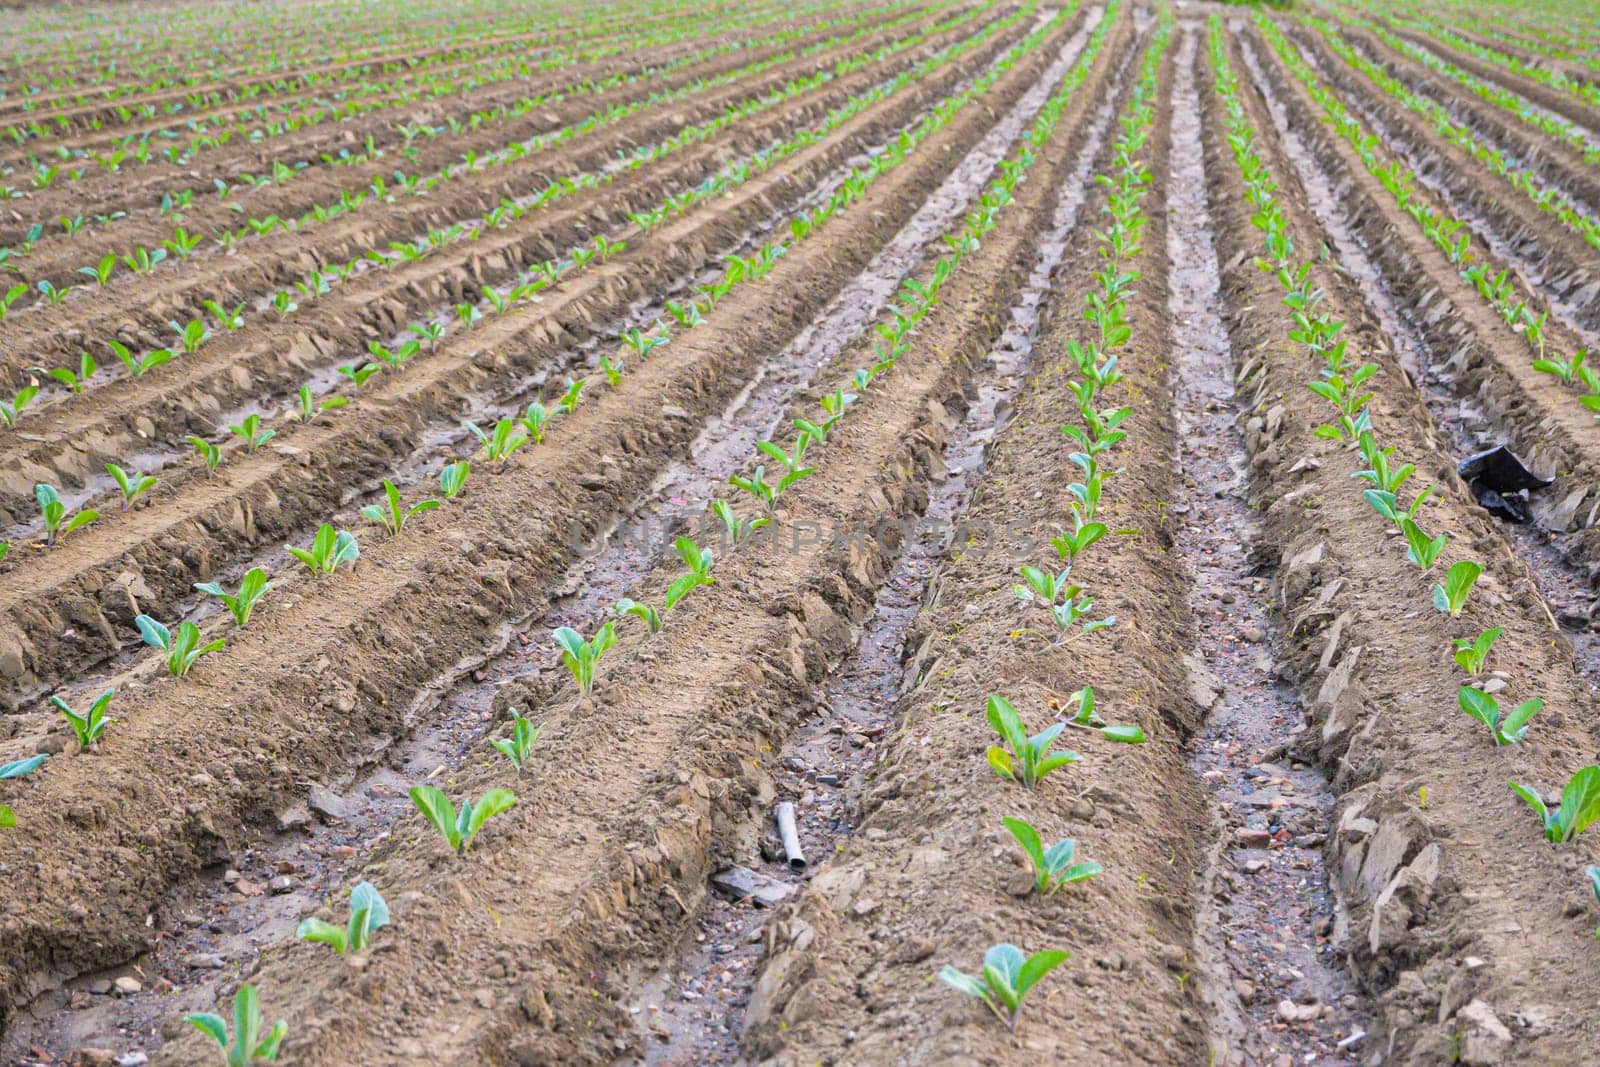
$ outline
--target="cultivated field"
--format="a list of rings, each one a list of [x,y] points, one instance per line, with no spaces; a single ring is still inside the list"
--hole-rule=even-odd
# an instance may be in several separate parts
[[[128,2],[0,11],[0,1064],[306,1064],[1600,1064],[1600,1024],[1600,374],[1584,358],[1600,334],[1600,14],[1581,0],[1301,0],[1288,8],[1161,0],[766,0]]]

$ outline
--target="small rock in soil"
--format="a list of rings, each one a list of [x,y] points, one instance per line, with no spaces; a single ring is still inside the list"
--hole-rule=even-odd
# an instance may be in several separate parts
[[[730,899],[739,900],[748,897],[759,906],[776,906],[794,893],[795,887],[763,875],[744,867],[733,867],[719,872],[712,877],[712,886]]]
[[[130,976],[122,976],[115,979],[114,986],[116,992],[122,995],[132,995],[142,991],[142,982]]]
[[[1320,1018],[1323,1012],[1323,1007],[1319,1004],[1300,1005],[1290,1000],[1285,999],[1280,1001],[1277,1006],[1277,1013],[1280,1019],[1288,1023],[1309,1022]]]

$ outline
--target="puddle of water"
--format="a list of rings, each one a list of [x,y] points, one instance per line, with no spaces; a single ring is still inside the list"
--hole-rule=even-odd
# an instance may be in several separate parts
[[[1297,694],[1277,679],[1277,644],[1270,617],[1271,589],[1255,575],[1248,551],[1259,534],[1247,501],[1248,463],[1238,425],[1232,350],[1218,311],[1223,301],[1207,200],[1195,71],[1198,32],[1184,34],[1174,88],[1168,242],[1171,271],[1168,302],[1178,340],[1175,402],[1180,426],[1175,461],[1182,473],[1187,498],[1173,508],[1182,516],[1176,551],[1193,579],[1188,598],[1197,640],[1189,659],[1192,689],[1217,694],[1193,746],[1189,765],[1208,787],[1221,813],[1213,866],[1199,886],[1202,952],[1213,975],[1211,1043],[1220,1063],[1270,1062],[1281,1056],[1322,1064],[1356,1064],[1359,1048],[1341,1049],[1338,1042],[1364,1030],[1365,1003],[1342,963],[1339,940],[1344,924],[1329,886],[1323,851],[1335,797],[1321,773],[1300,763],[1265,757],[1296,739],[1306,722]],[[1283,1000],[1293,1008],[1322,1009],[1314,1023],[1284,1024]]]

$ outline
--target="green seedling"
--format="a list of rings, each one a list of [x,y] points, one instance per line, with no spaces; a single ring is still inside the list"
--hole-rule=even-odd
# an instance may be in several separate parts
[[[1103,869],[1099,863],[1093,861],[1073,862],[1076,849],[1076,840],[1068,838],[1046,848],[1037,830],[1029,823],[1019,818],[1005,817],[1002,822],[1030,859],[1035,878],[1035,889],[1042,896],[1052,896],[1062,885],[1085,881],[1101,873]]]
[[[1518,706],[1502,717],[1501,709],[1494,697],[1478,689],[1468,686],[1460,686],[1458,693],[1458,701],[1463,711],[1491,728],[1496,746],[1515,744],[1524,740],[1531,719],[1542,709],[1543,703],[1541,699],[1531,699]]]
[[[609,356],[603,355],[599,359],[599,365],[606,377],[608,384],[614,388],[620,384],[622,365],[620,360],[614,363]]]
[[[429,345],[430,351],[435,351],[439,341],[443,335],[446,327],[441,323],[431,320],[423,324],[408,324],[408,330],[419,339],[419,342],[425,342]]]
[[[364,383],[383,369],[383,364],[367,361],[359,364],[345,365],[337,367],[338,373],[351,381],[356,388],[360,388]]]
[[[1070,700],[1077,703],[1078,710],[1068,724],[1075,727],[1095,730],[1108,740],[1124,743],[1135,744],[1143,743],[1147,738],[1140,727],[1109,724],[1096,712],[1093,688],[1087,686],[1071,694]]]
[[[688,570],[687,574],[679,577],[669,586],[664,599],[663,611],[669,611],[690,592],[699,586],[713,584],[714,580],[710,574],[714,561],[714,553],[709,550],[702,550],[690,537],[678,537],[675,542],[675,546]]]
[[[367,346],[370,353],[384,364],[392,369],[398,369],[410,358],[420,350],[420,345],[415,341],[407,341],[392,350],[376,341],[370,341]]]
[[[69,516],[57,490],[51,485],[40,483],[35,486],[36,500],[46,532],[46,546],[53,546],[57,540],[77,529],[99,519],[99,513],[90,509],[82,509]]]
[[[1091,546],[1107,534],[1108,528],[1101,522],[1086,522],[1071,534],[1063,532],[1052,538],[1051,543],[1056,549],[1060,559],[1070,565]]]
[[[80,394],[84,391],[87,381],[98,369],[93,357],[86,351],[81,351],[77,371],[67,368],[47,369],[43,367],[32,367],[33,371],[47,376],[66,385],[73,394]]]
[[[429,499],[407,508],[402,507],[399,491],[390,480],[384,479],[382,483],[385,494],[385,503],[365,506],[360,509],[361,515],[369,521],[382,525],[392,537],[399,535],[407,521],[417,514],[439,508],[442,504],[437,500]]]
[[[261,415],[253,414],[246,417],[241,424],[228,426],[229,430],[244,441],[247,451],[253,453],[277,435],[275,430],[261,428]]]
[[[67,702],[58,696],[50,696],[50,701],[66,718],[82,750],[87,750],[102,736],[106,728],[113,720],[105,715],[116,690],[108,690],[93,701],[88,711],[82,715],[77,714]]]
[[[613,604],[612,609],[620,616],[633,616],[645,623],[649,633],[653,635],[659,632],[662,626],[660,615],[653,606],[624,597]]]
[[[308,383],[299,389],[297,417],[302,423],[308,423],[324,412],[344,407],[349,403],[348,398],[341,396],[330,396],[319,401],[313,395],[312,387]]]
[[[41,753],[26,759],[0,764],[0,780],[19,779],[26,776],[36,770],[49,758],[47,753]]]
[[[341,927],[313,917],[305,918],[296,929],[296,937],[301,940],[328,945],[341,955],[364,950],[370,943],[372,932],[390,924],[389,911],[382,897],[370,883],[363,881],[352,890],[350,900],[350,916],[346,926]]]
[[[1549,842],[1558,843],[1569,841],[1589,825],[1600,818],[1600,766],[1590,766],[1578,771],[1563,789],[1558,807],[1553,812],[1538,793],[1526,786],[1508,781],[1508,786],[1540,816],[1544,833]]]
[[[1473,586],[1483,570],[1482,565],[1474,561],[1463,560],[1451,566],[1442,585],[1433,586],[1432,599],[1436,609],[1453,617],[1460,616]]]
[[[0,542],[0,562],[3,562],[6,557],[9,553],[11,545],[7,542]]]
[[[122,495],[122,510],[126,511],[130,508],[136,497],[157,485],[157,478],[135,471],[129,472],[115,464],[107,463],[106,469],[116,483]]]
[[[751,520],[739,520],[731,505],[719,498],[712,505],[713,512],[721,522],[731,543],[738,544],[755,531],[769,525],[771,518],[763,517]]]
[[[1587,355],[1587,350],[1580,350],[1568,360],[1563,360],[1558,357],[1535,359],[1531,365],[1537,371],[1555,376],[1564,384],[1570,385],[1579,374]]]
[[[208,471],[214,473],[220,464],[222,456],[220,447],[215,444],[197,436],[191,436],[186,439],[198,452],[206,464]]]
[[[255,566],[244,575],[237,594],[228,594],[217,582],[197,583],[193,586],[199,592],[220,599],[231,614],[237,626],[242,627],[247,624],[256,605],[272,587],[264,570]]]
[[[459,813],[441,790],[429,785],[420,785],[412,788],[409,794],[415,806],[445,837],[451,849],[459,854],[464,853],[485,822],[512,807],[516,801],[515,795],[507,789],[492,789],[483,794],[476,803],[464,801]]]
[[[536,445],[542,443],[550,416],[544,405],[536,401],[531,403],[525,415],[517,420],[525,430],[530,441]]]
[[[453,500],[462,492],[470,474],[471,468],[469,461],[462,460],[447,464],[441,471],[439,479],[442,491],[447,500]]]
[[[1050,746],[1066,726],[1058,722],[1032,737],[1028,735],[1019,715],[1009,701],[998,695],[988,697],[986,716],[990,725],[1010,747],[1010,751],[999,745],[989,746],[986,755],[989,764],[1001,778],[1018,782],[1028,788],[1034,788],[1053,770],[1082,759],[1077,753],[1065,750],[1053,754],[1049,753]]]
[[[1504,630],[1500,626],[1483,631],[1475,640],[1455,639],[1454,644],[1454,658],[1456,663],[1470,675],[1476,676],[1481,674],[1491,647]]]
[[[10,402],[0,401],[0,421],[8,427],[14,426],[21,413],[37,396],[41,388],[35,384],[20,389]]]
[[[473,422],[466,422],[466,426],[479,440],[484,446],[488,459],[492,462],[502,462],[519,449],[528,443],[529,439],[527,435],[516,428],[516,424],[510,418],[503,418],[498,420],[492,432],[486,433]]]
[[[155,349],[141,357],[135,357],[127,346],[116,340],[107,340],[107,345],[123,364],[132,378],[138,378],[148,371],[171,361],[173,357],[171,350],[164,348]]]
[[[1424,574],[1430,570],[1439,557],[1448,541],[1448,535],[1442,534],[1430,539],[1410,517],[1400,519],[1399,525],[1406,538],[1408,546],[1408,557]]]
[[[287,1022],[279,1019],[267,1033],[262,1034],[263,1022],[256,990],[251,985],[241,985],[235,996],[233,1004],[234,1023],[231,1044],[227,1021],[214,1013],[192,1013],[184,1017],[194,1028],[212,1038],[223,1052],[228,1067],[248,1067],[260,1060],[275,1061],[282,1041],[288,1030]]]
[[[141,614],[136,617],[136,624],[145,643],[164,651],[169,672],[173,677],[185,676],[201,656],[220,650],[226,645],[221,639],[201,645],[201,633],[195,623],[187,620],[179,624],[175,633],[148,615]]]
[[[336,531],[331,524],[322,524],[314,537],[309,550],[286,546],[289,553],[305,565],[317,576],[332,574],[340,565],[356,561],[360,556],[359,546],[355,535],[347,531]]]
[[[562,661],[574,678],[582,694],[589,694],[593,689],[595,668],[603,654],[615,644],[615,622],[607,622],[601,625],[593,641],[585,641],[581,634],[569,627],[561,627],[553,631],[553,635],[561,649]]]
[[[511,736],[507,738],[491,738],[491,744],[509,759],[520,774],[525,765],[527,758],[542,732],[543,726],[536,727],[527,719],[513,710]]]
[[[1011,1031],[1015,1031],[1023,1002],[1028,992],[1038,981],[1068,958],[1070,953],[1060,950],[1046,950],[1027,956],[1013,944],[998,944],[985,954],[981,975],[969,975],[947,965],[937,974],[941,981],[983,1002]]]
[[[557,409],[566,414],[571,415],[579,405],[583,388],[585,383],[585,379],[569,379],[565,391],[557,402]]]

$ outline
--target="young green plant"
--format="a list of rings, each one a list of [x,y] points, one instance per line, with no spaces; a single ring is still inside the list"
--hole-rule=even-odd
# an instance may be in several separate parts
[[[251,985],[241,985],[236,993],[233,1005],[234,1024],[231,1040],[227,1022],[220,1016],[212,1013],[191,1013],[184,1018],[196,1029],[210,1037],[221,1049],[228,1067],[248,1067],[260,1060],[275,1061],[282,1041],[288,1030],[287,1021],[279,1020],[263,1035],[263,1022],[256,990]]]
[[[287,552],[306,566],[317,576],[332,574],[339,566],[356,561],[360,555],[359,545],[354,534],[347,531],[336,531],[331,524],[321,524],[308,550],[286,545]]]
[[[1101,873],[1103,869],[1099,863],[1092,861],[1074,862],[1077,842],[1069,837],[1046,848],[1036,828],[1020,818],[1004,817],[1002,822],[1029,858],[1035,878],[1035,889],[1042,896],[1052,896],[1062,885],[1085,881]]]
[[[363,881],[352,890],[350,900],[350,916],[346,925],[341,927],[313,917],[305,918],[296,929],[296,937],[301,940],[329,945],[341,956],[365,949],[370,943],[372,933],[390,923],[389,911],[381,895],[369,882]]]
[[[513,709],[511,735],[506,738],[491,738],[491,744],[511,761],[520,775],[532,748],[542,732],[543,726],[535,727],[529,720]]]
[[[407,508],[402,507],[399,489],[389,480],[385,478],[382,483],[385,493],[385,503],[363,506],[360,510],[361,515],[369,521],[382,525],[391,536],[398,536],[402,531],[406,522],[417,514],[436,509],[442,506],[438,500],[429,499]]]
[[[937,975],[941,981],[983,1002],[1011,1031],[1015,1031],[1024,999],[1033,986],[1048,973],[1069,958],[1070,953],[1060,950],[1045,950],[1027,956],[1014,945],[1004,943],[993,946],[985,955],[980,975],[968,975],[947,964]]]
[[[1600,766],[1590,766],[1578,771],[1563,789],[1559,804],[1555,810],[1551,810],[1540,795],[1533,789],[1515,782],[1508,782],[1509,787],[1540,816],[1544,834],[1551,843],[1562,843],[1570,840],[1600,817]]]
[[[94,700],[86,713],[80,715],[60,696],[51,696],[50,701],[67,720],[82,750],[88,750],[103,734],[106,728],[113,720],[105,715],[116,690],[107,691]]]
[[[197,591],[221,600],[232,616],[237,626],[242,627],[247,624],[256,605],[271,587],[264,570],[256,566],[244,575],[237,594],[228,594],[217,582],[197,583],[193,586]]]
[[[136,624],[145,643],[164,652],[169,672],[172,676],[179,677],[186,675],[200,657],[225,648],[225,642],[219,639],[202,645],[200,632],[196,624],[191,621],[184,621],[179,624],[175,633],[166,626],[149,616],[141,614],[136,617]]]
[[[484,824],[491,818],[511,808],[516,802],[515,794],[505,789],[492,789],[486,792],[475,802],[465,801],[458,813],[446,795],[439,789],[430,785],[417,785],[410,790],[409,795],[416,807],[424,816],[445,838],[450,848],[459,854],[464,853]]]
[[[1066,750],[1051,754],[1049,748],[1065,727],[1064,723],[1056,723],[1035,735],[1029,737],[1018,713],[1009,701],[998,695],[988,697],[986,714],[989,723],[1011,749],[996,744],[988,748],[986,755],[989,764],[1000,777],[1019,783],[1027,788],[1034,788],[1053,770],[1080,760],[1080,755]]]

